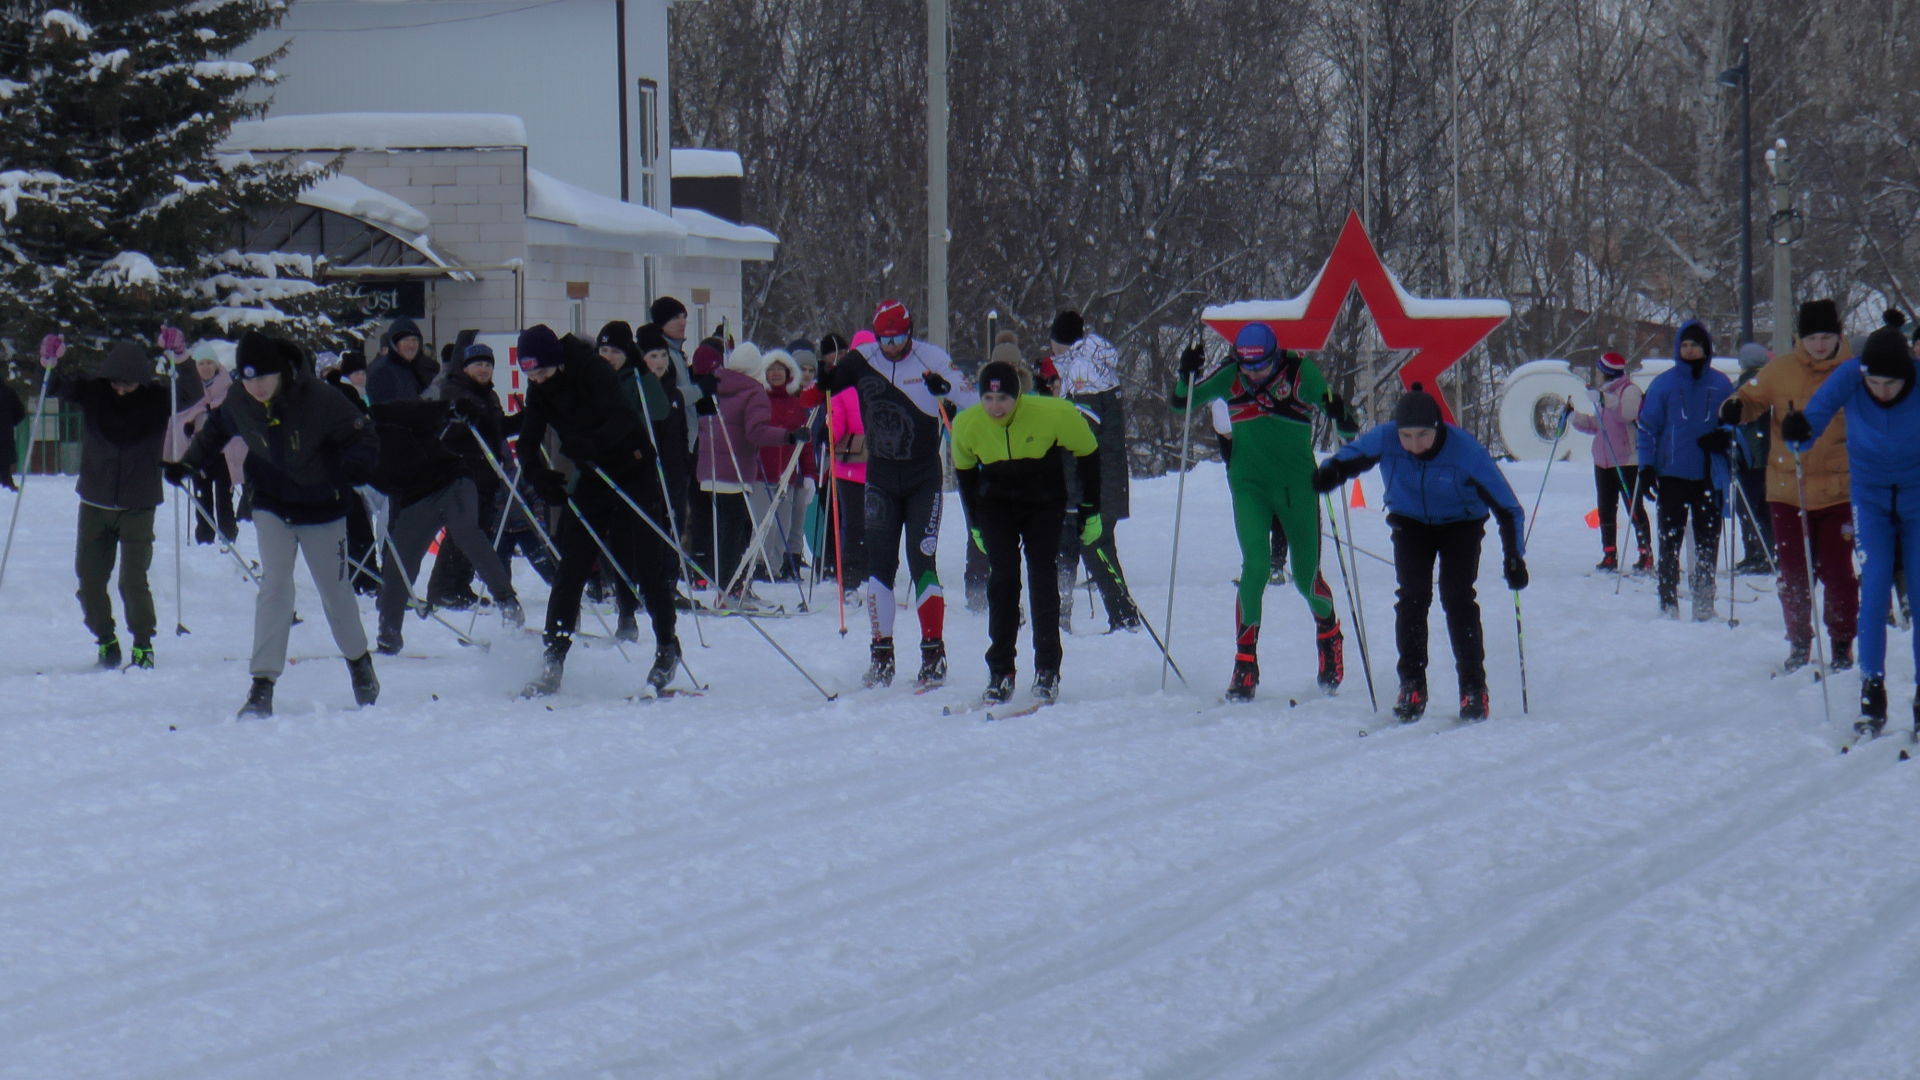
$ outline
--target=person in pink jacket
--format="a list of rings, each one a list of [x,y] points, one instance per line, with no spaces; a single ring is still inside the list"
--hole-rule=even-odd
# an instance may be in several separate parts
[[[850,387],[834,393],[828,403],[828,428],[837,536],[829,545],[839,561],[837,580],[846,603],[858,605],[860,584],[866,577],[865,538],[865,486],[867,470],[864,427],[857,389]]]
[[[759,607],[744,579],[734,586],[734,579],[751,543],[754,520],[748,497],[752,486],[765,481],[758,450],[792,441],[805,441],[806,429],[791,433],[774,423],[767,391],[758,380],[761,359],[758,348],[744,342],[712,373],[714,412],[700,416],[699,456],[696,473],[700,490],[712,500],[707,514],[696,514],[696,528],[706,528],[714,564],[706,569],[717,575],[716,588],[729,589],[717,598],[718,608],[748,612]],[[705,342],[697,352],[711,348]]]
[[[1594,413],[1590,415],[1577,410],[1570,397],[1564,411],[1576,430],[1595,436],[1592,450],[1604,557],[1595,569],[1607,572],[1617,572],[1617,507],[1625,501],[1639,542],[1635,572],[1649,572],[1654,568],[1649,524],[1638,475],[1635,428],[1644,394],[1627,375],[1627,361],[1621,354],[1609,352],[1601,355],[1588,394]]]
[[[216,522],[220,537],[230,544],[238,537],[232,488],[244,474],[244,464],[247,452],[244,441],[236,437],[228,441],[222,452],[226,465],[224,469],[216,466],[193,477],[192,495],[202,511],[195,516],[194,536],[198,544],[214,543]],[[169,445],[165,460],[178,460],[209,412],[222,407],[233,381],[210,343],[202,342],[188,354],[203,391],[198,398],[175,414],[169,432]]]

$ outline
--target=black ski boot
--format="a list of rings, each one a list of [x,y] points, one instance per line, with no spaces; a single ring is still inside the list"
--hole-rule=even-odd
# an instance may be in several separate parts
[[[674,638],[658,646],[652,667],[646,677],[646,683],[657,692],[665,688],[672,678],[681,660],[681,649],[678,640]]]
[[[236,715],[238,719],[261,718],[270,718],[273,714],[274,679],[256,676],[252,680],[246,701],[238,711]]]
[[[1329,615],[1324,620],[1316,619],[1316,642],[1318,654],[1318,685],[1325,694],[1334,694],[1344,679],[1344,662],[1343,635],[1336,615]]]
[[[1461,687],[1459,719],[1468,722],[1485,720],[1489,713],[1489,697],[1487,689],[1482,685],[1470,685]]]
[[[1237,653],[1225,698],[1228,702],[1239,703],[1252,701],[1255,695],[1255,689],[1259,681],[1259,670],[1256,656],[1250,653]]]
[[[544,655],[540,673],[523,688],[521,696],[527,698],[551,696],[559,690],[563,676],[567,648],[549,645]]]
[[[895,655],[893,639],[888,637],[874,639],[870,648],[870,667],[863,677],[863,687],[868,688],[891,686],[895,673]]]
[[[1886,696],[1884,678],[1868,676],[1862,678],[1860,706],[1860,717],[1853,726],[1856,734],[1866,738],[1877,737],[1883,729],[1886,721]]]
[[[981,698],[982,702],[988,704],[1002,704],[1008,701],[1014,693],[1016,681],[1015,673],[1007,672],[999,674],[991,674],[988,685]]]
[[[1606,547],[1604,550],[1603,559],[1594,567],[1597,572],[1613,573],[1618,571],[1619,566],[1616,548]]]
[[[1402,682],[1393,709],[1393,714],[1401,723],[1408,724],[1416,722],[1422,718],[1428,702],[1427,688],[1423,679]]]
[[[1782,666],[1782,674],[1790,674],[1806,666],[1810,659],[1810,642],[1790,642],[1789,654]]]
[[[633,643],[639,640],[639,631],[635,611],[622,610],[619,614],[615,634],[616,641],[627,643]]]
[[[1854,668],[1853,644],[1851,640],[1844,641],[1836,640],[1832,642],[1832,652],[1829,665],[1832,671],[1845,671]]]
[[[155,666],[155,659],[154,650],[151,643],[145,643],[135,642],[131,650],[131,667],[146,670],[152,670]]]
[[[123,660],[121,647],[116,637],[97,642],[97,657],[96,666],[102,670],[116,670],[120,668]]]
[[[916,689],[932,689],[943,685],[947,672],[947,660],[943,639],[922,640],[921,646],[922,660],[920,669],[916,677]]]
[[[374,669],[370,653],[363,653],[359,658],[346,660],[356,704],[361,707],[369,707],[376,703],[380,688]]]
[[[1036,700],[1047,703],[1055,702],[1058,698],[1059,674],[1058,670],[1042,669],[1036,671],[1031,691]]]
[[[525,626],[525,617],[523,608],[516,597],[499,602],[497,609],[507,629],[519,630]]]

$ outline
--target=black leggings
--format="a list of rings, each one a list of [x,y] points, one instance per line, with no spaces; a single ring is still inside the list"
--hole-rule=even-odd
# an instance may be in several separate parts
[[[1460,690],[1485,689],[1484,648],[1481,622],[1475,589],[1485,528],[1484,519],[1433,525],[1395,514],[1389,515],[1398,587],[1396,607],[1396,636],[1399,655],[1398,675],[1402,683],[1424,683],[1428,659],[1428,617],[1434,593],[1434,565],[1439,563],[1439,591],[1455,659]]]
[[[1621,466],[1595,466],[1595,482],[1598,501],[1601,536],[1604,552],[1616,553],[1618,506],[1626,503],[1642,551],[1650,548],[1650,525],[1638,479],[1638,465]]]
[[[875,638],[892,637],[895,619],[894,585],[904,542],[910,592],[921,623],[922,641],[942,638],[944,603],[935,565],[942,504],[939,476],[900,491],[869,481],[865,493],[866,556],[868,561],[869,620]]]
[[[1058,671],[1062,657],[1059,618],[1061,599],[1054,586],[1054,567],[1065,507],[982,500],[975,525],[981,532],[988,567],[989,627],[990,644],[985,656],[990,675],[1012,674],[1016,669],[1023,548],[1028,579],[1035,671]]]

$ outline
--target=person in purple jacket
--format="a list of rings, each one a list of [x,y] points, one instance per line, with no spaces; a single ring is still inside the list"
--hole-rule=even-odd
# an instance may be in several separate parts
[[[1731,475],[1727,455],[1733,440],[1730,432],[1719,428],[1718,408],[1733,391],[1729,378],[1711,367],[1713,344],[1710,333],[1697,321],[1687,321],[1676,334],[1674,366],[1654,379],[1649,387],[1637,421],[1637,446],[1642,479],[1650,485],[1657,499],[1659,535],[1658,589],[1661,614],[1677,620],[1680,551],[1691,519],[1695,556],[1689,579],[1694,621],[1711,621],[1715,616],[1715,561],[1721,525],[1720,495],[1725,492]]]
[[[1640,489],[1635,427],[1645,395],[1627,374],[1627,359],[1618,353],[1608,352],[1600,356],[1588,394],[1594,410],[1593,416],[1578,411],[1571,397],[1566,404],[1568,418],[1575,430],[1595,436],[1592,449],[1603,555],[1595,570],[1614,573],[1619,567],[1616,543],[1618,504],[1625,502],[1638,540],[1638,558],[1633,569],[1640,574],[1654,569],[1649,520]]]

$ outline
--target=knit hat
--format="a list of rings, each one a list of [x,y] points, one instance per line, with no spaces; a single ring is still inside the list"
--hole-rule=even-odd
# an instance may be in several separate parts
[[[1749,342],[1741,345],[1737,353],[1739,364],[1742,370],[1758,369],[1762,367],[1772,359],[1771,353],[1763,346],[1756,342]]]
[[[243,335],[236,349],[236,374],[243,380],[277,374],[290,377],[301,357],[298,347],[287,341],[250,330]]]
[[[1016,343],[1012,341],[1002,341],[994,346],[989,356],[989,363],[999,362],[1013,365],[1016,369],[1024,366],[1024,360]]]
[[[1842,326],[1836,303],[1830,299],[1821,299],[1806,302],[1800,305],[1796,321],[1796,336],[1803,337],[1819,333],[1842,334]]]
[[[341,354],[339,368],[342,377],[367,370],[368,363],[363,350],[357,347],[348,349]]]
[[[751,342],[742,342],[726,357],[725,368],[756,379],[760,378],[764,369],[765,363],[759,348]]]
[[[1438,402],[1424,390],[1422,384],[1416,382],[1399,398],[1394,411],[1394,422],[1398,428],[1438,428],[1442,422],[1442,415]]]
[[[540,369],[558,367],[563,363],[564,355],[560,342],[552,330],[544,324],[537,324],[520,331],[517,342],[517,362],[523,373]]]
[[[645,324],[634,333],[634,347],[638,354],[642,356],[649,352],[658,351],[670,351],[670,345],[664,333],[659,327],[652,324]]]
[[[992,360],[982,367],[979,373],[977,390],[981,394],[995,393],[1017,396],[1021,393],[1021,382],[1018,371],[1014,365],[1001,360]]]
[[[891,299],[882,301],[876,306],[872,321],[872,332],[878,337],[894,336],[911,333],[913,328],[911,316],[903,302]]]
[[[877,344],[877,337],[872,330],[864,329],[855,333],[850,342],[848,347],[857,349],[864,345]]]
[[[464,351],[461,362],[462,367],[478,363],[484,363],[488,365],[494,365],[496,361],[495,354],[489,345],[483,343],[476,342],[468,344]]]
[[[1861,364],[1866,374],[1903,380],[1911,384],[1915,373],[1915,364],[1902,329],[1906,321],[1906,314],[1896,309],[1888,309],[1883,318],[1883,326],[1869,335],[1861,352]]]
[[[649,309],[649,317],[654,326],[662,327],[676,317],[687,314],[687,307],[673,296],[661,296],[654,301]]]
[[[818,355],[823,356],[844,351],[848,348],[847,340],[837,333],[830,332],[822,336],[818,344]]]
[[[97,376],[114,382],[145,383],[154,375],[154,366],[142,345],[124,341],[114,345],[97,369]]]
[[[1077,342],[1084,336],[1085,330],[1083,318],[1077,311],[1067,309],[1059,312],[1052,321],[1049,332],[1051,341],[1064,345],[1070,345]]]
[[[1234,353],[1239,364],[1250,366],[1256,366],[1266,363],[1276,356],[1278,349],[1277,337],[1267,323],[1248,323],[1236,334]]]
[[[1616,376],[1623,373],[1626,369],[1628,361],[1624,356],[1616,352],[1605,352],[1600,355],[1598,365],[1601,371],[1610,376]]]
[[[416,323],[410,318],[402,316],[397,318],[390,324],[386,338],[388,345],[395,345],[405,337],[423,338]]]
[[[596,339],[596,347],[612,346],[631,356],[637,355],[635,351],[635,336],[629,324],[621,319],[608,322],[602,327]]]
[[[720,369],[724,362],[725,357],[721,343],[717,338],[709,337],[700,342],[689,362],[689,370],[694,377],[705,377]]]

